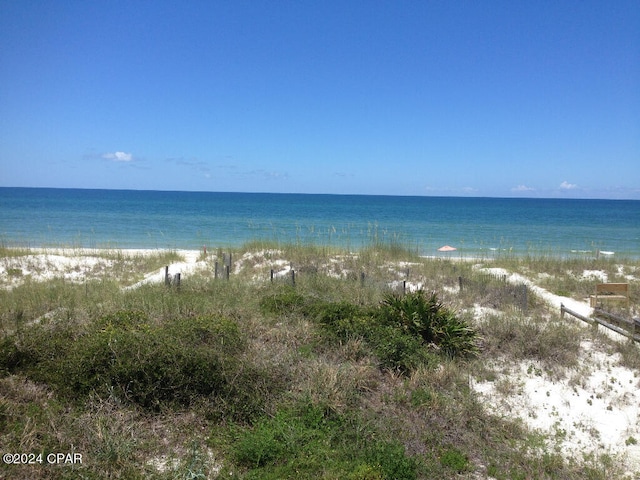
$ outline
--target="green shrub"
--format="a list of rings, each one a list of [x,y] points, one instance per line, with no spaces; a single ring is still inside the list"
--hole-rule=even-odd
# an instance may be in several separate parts
[[[0,342],[0,372],[13,373],[36,368],[43,363],[63,357],[73,344],[78,335],[79,330],[67,324],[60,324],[53,327],[46,327],[38,324],[31,326],[23,332],[5,337]]]
[[[321,325],[328,340],[348,341],[353,338],[364,339],[378,359],[381,367],[409,373],[419,365],[429,363],[433,357],[428,345],[434,345],[445,355],[449,357],[471,355],[477,352],[476,343],[476,332],[441,303],[434,293],[427,297],[422,291],[414,292],[405,295],[387,294],[378,308],[368,307],[346,302],[329,302],[318,300],[309,300],[292,288],[288,288],[274,295],[263,298],[261,304],[263,308],[272,313],[282,313],[296,311],[307,316]]]
[[[422,290],[403,295],[391,294],[386,295],[380,307],[379,314],[386,324],[399,326],[402,330],[414,336],[421,338],[424,343],[432,343],[436,345],[448,356],[467,356],[477,353],[476,339],[477,333],[453,312],[442,304],[433,292],[428,298]]]
[[[432,326],[437,345],[441,348],[442,352],[449,357],[459,356],[466,357],[477,354],[478,350],[476,342],[477,334],[467,323],[458,317],[451,311],[446,310],[440,312]]]
[[[166,324],[154,323],[142,311],[124,310],[100,318],[86,331],[79,333],[59,325],[48,329],[36,325],[22,341],[15,338],[3,340],[0,344],[0,359],[3,369],[11,371],[24,370],[30,378],[50,385],[69,398],[80,399],[92,394],[104,397],[114,396],[123,401],[134,403],[148,410],[157,411],[164,406],[187,406],[198,400],[205,399],[213,416],[228,416],[245,421],[261,412],[266,392],[276,389],[280,382],[278,372],[260,370],[242,356],[247,343],[237,323],[227,318],[210,315],[177,319]]]
[[[237,442],[234,448],[235,459],[239,464],[249,468],[257,468],[273,462],[281,457],[287,448],[285,432],[282,431],[282,426],[275,423],[275,421],[259,423],[253,430],[243,434]]]
[[[346,341],[353,338],[361,338],[365,340],[371,351],[377,358],[381,368],[409,372],[422,364],[429,363],[432,354],[428,350],[422,337],[415,332],[405,328],[393,319],[382,307],[378,309],[346,303],[317,302],[309,308],[313,318],[323,326],[325,333],[332,342],[336,338],[341,341]]]
[[[411,371],[424,362],[428,354],[421,339],[392,326],[382,326],[373,330],[368,337],[369,341],[373,344],[374,351],[380,363],[380,367],[407,373]]]
[[[59,363],[66,373],[64,383],[58,386],[68,392],[87,394],[94,391],[101,395],[116,394],[145,408],[156,410],[164,404],[188,405],[197,397],[215,395],[231,396],[238,384],[257,373],[250,366],[242,364],[236,354],[243,350],[245,343],[236,324],[228,319],[213,317],[197,317],[177,320],[166,326],[152,326],[145,322],[144,316],[133,313],[109,318],[108,328],[93,332],[81,338],[75,343],[68,356]]]
[[[14,337],[6,337],[1,339],[0,340],[0,375],[5,375],[18,369],[26,360],[22,352],[17,347]]]
[[[341,302],[335,303],[318,301],[307,308],[307,314],[313,317],[321,324],[328,327],[339,328],[339,324],[345,320],[350,320],[356,318],[362,318],[366,313],[365,308],[346,302]]]
[[[147,326],[149,322],[149,318],[145,312],[138,310],[121,310],[105,315],[96,321],[93,328],[100,330],[113,330],[118,329],[124,331],[131,331],[138,330]]]
[[[407,295],[389,294],[385,295],[380,310],[380,315],[390,324],[398,325],[405,331],[413,335],[421,337],[423,341],[428,343],[434,340],[433,324],[435,319],[442,312],[443,307],[438,301],[434,292],[428,299],[422,291],[408,293]]]
[[[260,308],[265,313],[278,315],[281,314],[292,313],[303,308],[305,304],[305,297],[296,291],[291,285],[277,290],[275,293],[263,297],[260,301]]]
[[[197,347],[189,350],[165,333],[156,331],[146,332],[117,332],[91,335],[78,342],[70,354],[63,362],[67,376],[65,384],[59,386],[70,394],[74,392],[87,394],[94,391],[101,395],[108,395],[114,392],[120,397],[134,402],[145,408],[158,409],[164,403],[189,404],[194,397],[223,391],[225,386],[225,371],[234,369],[234,360],[226,358],[211,350]]]

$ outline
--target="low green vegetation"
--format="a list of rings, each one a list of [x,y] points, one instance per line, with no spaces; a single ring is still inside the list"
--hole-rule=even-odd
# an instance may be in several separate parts
[[[562,329],[546,312],[526,317],[509,306],[478,324],[466,310],[479,300],[473,291],[456,292],[460,275],[482,281],[471,265],[445,260],[426,260],[396,244],[375,244],[356,255],[317,247],[267,245],[260,243],[232,252],[237,262],[244,261],[227,281],[213,278],[213,270],[184,278],[180,288],[151,283],[129,291],[121,288],[135,280],[128,272],[77,284],[59,279],[26,282],[0,293],[0,443],[4,453],[82,453],[83,462],[66,465],[0,465],[1,478],[66,479],[76,478],[169,479],[177,478],[342,479],[364,480],[452,478],[614,478],[619,473],[608,462],[579,463],[546,449],[540,437],[527,431],[522,425],[486,410],[469,385],[469,375],[489,375],[485,363],[505,357],[538,359],[545,365],[575,365],[581,332]],[[287,258],[300,273],[294,286],[286,275],[271,283],[266,273],[280,259]],[[171,255],[135,267],[136,276],[178,259]],[[420,287],[401,291],[399,280],[407,280]],[[116,254],[109,254],[125,270],[128,264]],[[626,355],[635,362],[639,357],[630,351]],[[259,259],[251,252],[263,251]]]
[[[166,408],[189,407],[202,398],[206,398],[208,403],[207,414],[212,417],[229,417],[247,420],[261,411],[261,401],[278,385],[277,370],[262,371],[240,356],[247,346],[236,321],[214,315],[180,318],[156,324],[144,311],[124,310],[107,315],[86,326],[72,325],[62,322],[45,326],[34,325],[27,335],[23,332],[13,343],[5,338],[1,364],[12,373],[20,373],[35,381],[47,384],[63,398],[82,402],[92,395],[102,398],[112,397],[122,403],[128,403],[151,412],[158,412]]]

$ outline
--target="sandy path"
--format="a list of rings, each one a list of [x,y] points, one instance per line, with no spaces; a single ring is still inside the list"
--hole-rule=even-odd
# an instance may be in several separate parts
[[[549,305],[560,311],[561,304],[570,309],[584,316],[588,317],[594,312],[588,303],[579,301],[571,298],[556,295],[536,285],[529,279],[519,274],[510,272],[502,268],[481,268],[482,271],[498,276],[504,276],[509,283],[514,284],[525,284],[529,290],[544,300]]]
[[[550,378],[540,362],[529,360],[518,363],[503,363],[495,366],[500,373],[497,381],[478,382],[471,378],[471,387],[483,396],[488,406],[506,417],[518,416],[529,427],[546,433],[549,437],[548,448],[582,459],[583,454],[592,453],[596,455],[613,454],[628,470],[629,475],[640,474],[640,391],[639,372],[620,365],[621,355],[608,353],[592,341],[582,341],[581,345],[580,366],[576,371],[567,371],[565,379]],[[581,315],[588,317],[594,312],[588,303],[553,294],[535,284],[525,277],[499,268],[487,268],[482,270],[495,275],[505,275],[508,282],[516,284],[524,284],[549,305],[559,311],[561,304]],[[616,341],[629,341],[623,336],[601,326],[600,330]],[[508,394],[496,387],[500,381],[512,386]],[[580,324],[586,326],[581,320],[575,319]]]
[[[199,259],[201,252],[197,250],[178,250],[177,253],[185,258],[185,262],[178,262],[169,265],[169,275],[173,278],[178,272],[182,276],[196,272],[198,270],[205,269],[208,267],[206,261],[199,261]],[[165,276],[165,268],[163,267],[146,275],[144,279],[132,285],[123,288],[123,290],[132,290],[149,283],[157,283],[164,282]]]

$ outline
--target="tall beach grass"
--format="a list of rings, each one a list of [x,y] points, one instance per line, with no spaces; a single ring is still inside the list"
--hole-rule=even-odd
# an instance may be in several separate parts
[[[159,283],[122,290],[145,274],[182,259],[175,251],[132,259],[118,250],[100,254],[112,263],[108,271],[87,282],[28,279],[10,290],[0,289],[0,445],[9,452],[82,452],[83,464],[62,466],[0,464],[0,475],[9,478],[347,478],[354,479],[473,478],[623,478],[614,458],[597,454],[578,462],[544,446],[542,433],[528,431],[521,423],[486,409],[470,385],[470,376],[485,378],[495,374],[487,365],[504,360],[536,359],[559,378],[578,361],[581,339],[593,339],[593,331],[561,324],[557,313],[534,299],[527,314],[496,304],[494,314],[479,322],[471,312],[481,298],[457,289],[459,276],[482,280],[475,263],[498,266],[533,277],[548,273],[559,279],[557,289],[579,298],[589,289],[581,270],[603,270],[614,279],[622,278],[617,264],[608,259],[488,258],[464,262],[457,258],[423,258],[418,247],[384,239],[358,249],[260,240],[232,249],[208,249],[206,270],[185,276],[179,288]],[[235,269],[228,280],[214,279],[212,262],[221,260],[222,251],[232,254]],[[271,284],[268,272],[281,259],[300,272],[294,286],[286,275]],[[461,331],[472,332],[470,354],[458,355],[449,342]],[[614,343],[633,368],[640,368],[636,349]],[[34,254],[33,250],[2,249],[2,261]],[[420,286],[423,293],[399,294],[401,280]],[[637,261],[623,266],[627,275],[637,274]]]

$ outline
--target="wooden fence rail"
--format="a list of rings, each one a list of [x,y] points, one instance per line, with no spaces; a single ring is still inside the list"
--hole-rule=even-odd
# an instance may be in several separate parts
[[[635,320],[630,320],[610,313],[600,309],[595,310],[596,315],[602,315],[619,322],[628,327],[629,327],[629,330],[613,324],[596,316],[592,317],[586,317],[568,308],[561,304],[561,317],[563,318],[565,313],[569,314],[583,321],[592,325],[596,328],[600,325],[636,341],[640,343],[640,335],[636,334],[636,331],[640,326]]]

